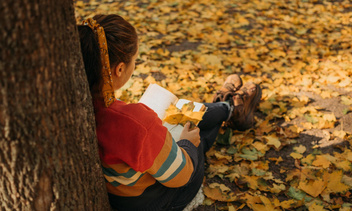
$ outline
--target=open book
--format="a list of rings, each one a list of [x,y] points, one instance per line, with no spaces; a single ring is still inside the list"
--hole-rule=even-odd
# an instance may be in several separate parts
[[[139,101],[139,103],[142,103],[146,105],[157,113],[158,117],[162,120],[165,119],[166,111],[173,103],[177,108],[182,109],[183,105],[188,103],[192,101],[184,99],[178,99],[178,97],[169,91],[156,84],[150,84],[143,95]],[[182,130],[183,130],[183,126],[179,124],[170,124],[164,121],[163,124],[168,129],[175,141],[179,140]],[[193,102],[194,106],[193,112],[201,111],[205,111],[206,107],[201,103]]]

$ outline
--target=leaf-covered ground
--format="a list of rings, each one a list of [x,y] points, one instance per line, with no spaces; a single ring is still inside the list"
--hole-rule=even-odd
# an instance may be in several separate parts
[[[159,0],[102,1],[76,1],[76,14],[78,22],[99,13],[113,13],[121,15],[136,27],[140,40],[140,63],[136,68],[133,77],[121,92],[117,93],[122,100],[136,103],[149,83],[157,83],[170,90],[178,96],[201,102],[210,102],[214,93],[222,84],[227,75],[234,73],[240,74],[243,80],[260,83],[263,90],[263,97],[256,115],[257,124],[253,129],[243,132],[234,131],[229,145],[217,145],[207,154],[206,175],[204,191],[207,200],[196,210],[351,210],[352,206],[352,78],[352,2],[345,0],[332,1],[320,0]]]

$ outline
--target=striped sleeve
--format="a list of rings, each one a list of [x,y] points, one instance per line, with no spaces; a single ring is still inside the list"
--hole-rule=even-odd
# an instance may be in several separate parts
[[[104,174],[104,176],[107,182],[109,182],[114,186],[116,187],[120,185],[120,184],[128,186],[132,186],[144,175],[140,172],[137,172],[135,171],[131,168],[129,168],[127,172],[123,173],[119,173],[112,168],[106,167],[103,165],[102,169]]]
[[[173,140],[169,132],[168,132],[166,136],[165,142],[160,152],[154,162],[151,168],[146,171],[153,176],[157,180],[165,186],[174,188],[184,186],[191,179],[192,173],[195,171],[194,166],[198,165],[192,160],[188,153]],[[197,152],[197,148],[193,145],[195,153]]]
[[[155,183],[155,179],[149,174],[136,171],[126,164],[125,163],[113,164],[110,165],[102,162],[102,168],[108,192],[115,195],[119,196],[132,197],[140,196],[145,190],[147,188]]]

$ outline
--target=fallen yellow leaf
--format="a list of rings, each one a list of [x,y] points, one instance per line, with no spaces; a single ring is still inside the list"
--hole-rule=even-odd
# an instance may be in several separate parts
[[[210,184],[209,185],[210,188],[215,188],[219,187],[222,192],[228,192],[232,190],[226,186],[227,185],[216,183],[212,183]]]
[[[267,112],[273,108],[273,106],[271,102],[269,101],[264,101],[259,104],[259,108],[261,111],[266,113]]]
[[[292,199],[290,200],[282,201],[280,204],[282,208],[286,210],[287,209],[291,208],[296,202],[296,201]]]
[[[274,57],[274,58],[285,57],[286,55],[286,53],[280,50],[276,49],[273,50],[269,52],[271,53],[268,53]]]
[[[333,135],[342,139],[344,139],[346,137],[347,133],[346,132],[341,130],[339,131],[335,130],[333,133]]]
[[[237,200],[237,196],[232,192],[227,191],[223,193],[220,187],[221,186],[213,185],[212,188],[207,186],[203,188],[204,193],[208,198],[219,201],[227,202],[231,202]]]
[[[350,85],[352,82],[352,80],[349,78],[345,78],[345,79],[341,81],[338,85],[341,87],[345,87],[350,86]]]
[[[261,194],[260,198],[262,201],[265,207],[265,210],[275,210],[275,208],[271,202],[271,200],[266,197],[262,195]]]
[[[346,96],[341,96],[341,98],[342,104],[347,105],[347,106],[352,105],[352,99]]]
[[[352,151],[348,151],[346,154],[346,159],[351,162],[352,162]]]
[[[325,210],[323,205],[319,205],[314,202],[314,203],[311,204],[308,208],[309,211],[325,211],[326,209]]]
[[[315,155],[311,154],[310,154],[305,157],[306,158],[301,159],[301,162],[306,164],[311,165],[315,158]]]
[[[280,143],[278,136],[277,138],[276,134],[272,134],[268,136],[264,136],[265,139],[267,139],[267,145],[271,145],[275,147],[276,149],[280,149],[279,148],[281,145],[281,141]]]
[[[263,153],[264,153],[269,150],[269,147],[265,144],[264,144],[261,142],[256,142],[252,144],[257,150]]]
[[[345,175],[343,175],[341,181],[342,182],[347,185],[351,187],[352,189],[352,177],[349,177]]]
[[[309,194],[314,197],[318,197],[326,187],[327,185],[327,181],[324,181],[320,178],[316,179],[318,180],[302,181],[300,182],[298,188],[299,188]]]
[[[274,193],[280,193],[282,191],[286,190],[286,186],[283,184],[278,185],[274,183],[273,186],[273,188],[271,188],[271,192]]]
[[[329,167],[331,163],[328,159],[321,155],[317,155],[315,161],[313,161],[312,165],[319,167],[327,168]]]
[[[352,165],[350,161],[345,160],[343,161],[337,162],[335,163],[336,167],[345,171],[351,171],[352,169]]]
[[[237,22],[239,25],[240,26],[244,26],[249,25],[249,21],[244,17],[243,16],[239,16],[237,20]]]
[[[335,122],[336,120],[336,118],[334,114],[332,113],[328,114],[324,114],[323,117],[324,120]]]
[[[331,98],[331,95],[332,91],[322,91],[320,95],[321,95],[322,98],[326,99],[327,98]]]
[[[244,177],[246,181],[247,182],[249,187],[254,190],[258,189],[259,185],[258,187],[258,181],[259,177],[255,176],[249,176],[245,175]]]
[[[229,205],[231,206],[228,206],[228,211],[236,211],[237,210],[233,205]]]
[[[337,193],[344,192],[350,189],[351,188],[347,185],[341,182],[343,174],[342,171],[333,171],[331,174],[327,172],[324,173],[323,178],[324,180],[328,182],[326,190],[323,192],[332,193]]]
[[[303,156],[304,155],[294,152],[293,152],[289,155],[295,159],[301,159]]]
[[[306,147],[302,145],[297,146],[299,147],[294,147],[294,149],[297,153],[302,154],[306,151]]]

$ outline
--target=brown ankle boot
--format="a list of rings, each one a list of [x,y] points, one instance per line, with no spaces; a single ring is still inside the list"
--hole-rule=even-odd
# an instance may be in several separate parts
[[[234,93],[240,89],[242,85],[242,79],[236,74],[232,74],[227,77],[223,85],[220,89],[221,90],[217,91],[213,99],[213,102],[219,102],[228,101]]]
[[[259,85],[252,82],[248,82],[239,90],[236,93],[237,96],[242,99],[243,103],[242,105],[236,106],[236,102],[233,104],[235,104],[233,114],[230,118],[226,123],[227,125],[233,129],[243,131],[253,127],[255,121],[254,120],[254,113],[261,99],[262,95],[262,91]],[[235,98],[234,101],[236,101]],[[238,102],[240,102],[239,99]]]
[[[217,95],[223,95],[213,99],[223,99],[220,101],[229,101],[231,108],[231,114],[230,118],[225,122],[225,126],[229,127],[233,129],[243,131],[248,129],[252,127],[254,123],[254,113],[261,99],[262,93],[260,86],[252,82],[248,82],[238,90],[234,92],[226,92],[218,91]],[[212,101],[215,102],[220,102],[218,101]]]

